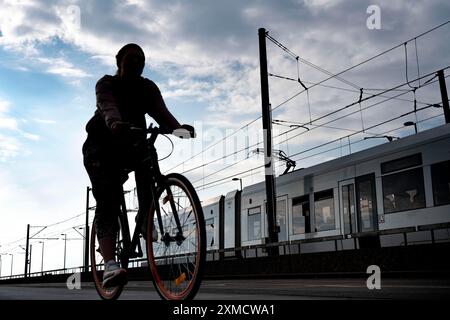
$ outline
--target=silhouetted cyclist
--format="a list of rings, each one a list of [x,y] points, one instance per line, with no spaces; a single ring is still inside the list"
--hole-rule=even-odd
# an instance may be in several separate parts
[[[140,133],[131,130],[132,127],[147,129],[145,114],[149,115],[157,121],[160,127],[172,130],[183,128],[193,132],[193,127],[186,125],[181,125],[167,109],[158,87],[154,82],[141,76],[145,65],[145,55],[142,49],[136,44],[130,43],[121,48],[116,56],[118,70],[116,76],[106,75],[99,80],[96,85],[96,104],[97,108],[94,115],[85,126],[88,135],[83,147],[84,164],[92,184],[92,191],[96,200],[95,221],[95,226],[101,251],[105,264],[103,279],[103,287],[113,287],[127,282],[126,272],[115,259],[116,235],[119,229],[118,220],[122,196],[122,185],[127,179],[124,168],[132,168],[135,172],[135,177],[139,206],[139,210],[148,213],[152,201],[148,186],[151,182],[151,174],[147,168],[139,163],[147,156],[148,150],[145,144],[136,143],[145,139],[144,131]]]

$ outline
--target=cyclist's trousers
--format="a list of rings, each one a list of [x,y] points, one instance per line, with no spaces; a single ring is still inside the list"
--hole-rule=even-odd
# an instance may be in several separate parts
[[[91,181],[93,194],[96,201],[95,218],[95,226],[98,239],[106,237],[115,237],[119,229],[118,219],[123,193],[123,184],[128,177],[124,174],[123,168],[115,161],[115,157],[108,152],[105,152],[106,148],[100,146],[88,137],[83,146],[83,151],[84,165]],[[146,215],[149,211],[152,199],[150,190],[151,176],[150,170],[141,164],[135,167],[135,173],[136,189],[138,198],[139,210]]]

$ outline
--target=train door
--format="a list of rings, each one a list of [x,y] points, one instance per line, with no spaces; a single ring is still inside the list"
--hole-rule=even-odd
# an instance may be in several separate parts
[[[347,235],[358,232],[358,222],[356,206],[356,202],[355,183],[354,178],[349,180],[339,182],[340,210],[342,223],[341,224],[342,231],[344,235]]]
[[[279,231],[278,234],[278,242],[283,242],[288,240],[288,228],[287,209],[287,205],[288,199],[287,195],[283,196],[277,197],[276,210],[276,227],[277,225]],[[264,201],[266,212],[265,210],[265,214],[266,220],[267,218],[267,203],[268,202]],[[267,227],[267,219],[266,221],[266,225]]]

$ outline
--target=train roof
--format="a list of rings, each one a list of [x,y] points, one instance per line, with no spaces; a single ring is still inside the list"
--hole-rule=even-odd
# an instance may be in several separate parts
[[[442,139],[450,136],[450,124],[446,124],[441,126],[426,130],[409,136],[360,151],[309,167],[303,169],[299,169],[287,174],[276,177],[276,184],[280,185],[301,179],[305,176],[323,173],[369,160],[411,148],[416,145],[419,145]],[[250,185],[243,188],[243,195],[256,192],[265,188],[265,180],[256,184]]]
[[[225,199],[234,198],[239,191],[240,190],[235,189],[235,190],[230,191],[225,195]]]
[[[201,206],[204,207],[215,204],[219,202],[223,196],[224,195],[221,195],[210,198],[206,199],[207,200],[202,201]]]

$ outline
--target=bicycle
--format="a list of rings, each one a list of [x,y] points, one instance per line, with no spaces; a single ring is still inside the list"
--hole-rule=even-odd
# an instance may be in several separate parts
[[[204,271],[206,251],[206,235],[204,217],[201,204],[195,190],[189,180],[180,174],[174,173],[164,175],[160,172],[157,153],[154,144],[159,134],[174,134],[160,128],[151,126],[144,131],[151,136],[145,140],[150,152],[150,156],[143,160],[152,172],[151,192],[153,199],[147,220],[146,245],[147,259],[151,272],[153,284],[161,298],[167,300],[189,300],[194,298],[199,289]],[[123,268],[128,269],[129,259],[143,257],[140,241],[140,232],[145,220],[144,214],[139,211],[136,217],[136,226],[131,239],[124,195],[122,201],[116,245],[116,258]],[[91,268],[96,289],[101,298],[107,300],[116,300],[120,295],[124,286],[109,288],[103,288],[102,283],[104,264],[96,234],[95,225],[93,223],[90,246]]]

